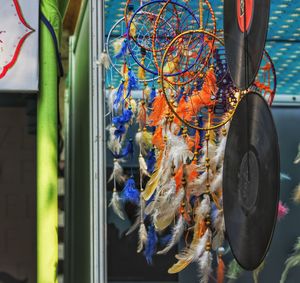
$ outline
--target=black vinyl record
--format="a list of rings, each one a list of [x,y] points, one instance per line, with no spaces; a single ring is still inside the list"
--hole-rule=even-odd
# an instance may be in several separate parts
[[[245,269],[252,270],[256,269],[262,262],[268,250],[276,223],[279,198],[280,182],[280,161],[278,140],[275,126],[270,109],[262,96],[253,92],[245,95],[240,101],[232,120],[228,134],[224,159],[223,182],[223,196],[224,212],[226,232],[230,246],[234,256],[239,264]]]
[[[242,90],[247,89],[253,82],[259,69],[262,58],[266,40],[268,27],[270,7],[270,0],[224,0],[224,36],[226,55],[230,75],[236,87]]]

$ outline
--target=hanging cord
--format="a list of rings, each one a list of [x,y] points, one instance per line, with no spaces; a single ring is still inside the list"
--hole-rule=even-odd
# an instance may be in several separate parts
[[[40,19],[45,25],[49,31],[52,37],[56,53],[56,56],[58,65],[59,73],[59,77],[63,77],[64,75],[64,71],[62,63],[61,56],[59,49],[58,41],[56,35],[56,34],[53,27],[49,21],[43,13],[44,12],[40,11]]]

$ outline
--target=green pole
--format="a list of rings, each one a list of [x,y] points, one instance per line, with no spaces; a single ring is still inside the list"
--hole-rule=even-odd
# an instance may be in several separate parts
[[[47,27],[41,21],[40,26],[40,91],[38,96],[37,127],[37,283],[57,283],[58,245],[58,236],[57,232],[58,226],[58,205],[57,201],[58,191],[58,181],[57,170],[58,166],[57,125],[58,110],[57,106],[58,86],[58,82],[57,61],[53,39]],[[41,10],[53,27],[59,41],[61,26],[61,18],[58,6],[58,0],[41,0]]]

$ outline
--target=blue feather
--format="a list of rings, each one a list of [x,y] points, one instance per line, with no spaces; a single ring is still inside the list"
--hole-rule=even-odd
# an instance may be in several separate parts
[[[134,204],[139,205],[140,199],[140,193],[136,186],[135,182],[133,178],[129,178],[125,184],[123,191],[122,190],[121,197],[123,202],[130,202]]]
[[[116,127],[116,131],[115,129],[114,134],[117,139],[121,139],[124,134],[126,133],[126,129],[125,125],[121,124],[117,126]]]
[[[181,136],[183,132],[184,126],[181,126],[179,131],[178,132],[177,136]]]
[[[148,232],[148,237],[147,242],[145,248],[144,255],[146,259],[148,264],[152,264],[152,258],[156,251],[156,246],[158,239],[155,229],[153,224],[149,227]]]
[[[180,92],[176,100],[177,100],[177,103],[179,103],[179,102],[183,96],[184,91],[184,87],[181,87]]]
[[[198,126],[201,128],[205,127],[204,126],[203,117],[204,116],[200,115],[198,117]],[[205,131],[201,130],[200,133],[200,144],[202,145],[203,142],[205,137]]]
[[[169,243],[172,238],[172,234],[168,234],[166,235],[160,239],[160,244],[164,246],[165,246]]]
[[[116,112],[118,110],[119,104],[121,100],[123,94],[124,88],[124,84],[125,82],[126,81],[122,80],[117,92],[116,95],[115,99],[113,103],[113,107]]]
[[[116,137],[117,138],[121,138],[122,136],[126,131],[126,129],[125,124],[129,122],[131,120],[133,113],[130,108],[123,110],[123,111],[122,115],[118,116],[112,118],[112,123],[115,125],[116,129],[114,133],[114,134]]]
[[[188,135],[191,136],[195,136],[196,132],[196,129],[189,127],[188,130]]]
[[[128,44],[127,39],[125,38],[122,43],[122,45],[120,50],[114,57],[118,59],[119,59],[125,56],[127,52]]]
[[[130,108],[128,109],[123,110],[123,111],[122,115],[118,116],[112,118],[112,123],[116,126],[120,125],[120,124],[124,125],[124,124],[129,122],[131,120],[133,113]]]
[[[150,96],[149,107],[152,107],[152,103],[153,103],[156,96],[156,90],[153,86],[152,89],[150,93]]]
[[[195,203],[197,199],[197,197],[196,196],[191,196],[190,201],[190,203],[193,207]]]
[[[212,201],[211,214],[212,222],[214,223],[216,220],[219,210],[213,202]]]
[[[132,90],[137,89],[139,88],[138,81],[138,80],[135,74],[132,70],[133,69],[129,68],[128,77],[129,77],[128,84],[128,88],[127,97],[129,96]]]
[[[153,147],[148,153],[146,160],[147,167],[147,171],[151,174],[152,174],[155,168],[156,158],[155,154],[155,150]]]
[[[134,150],[133,149],[133,141],[134,140],[130,139],[127,144],[125,148],[123,148],[120,154],[114,153],[113,154],[114,158],[118,159],[123,158],[129,155],[132,157],[133,155]]]
[[[156,193],[155,191],[150,198],[150,200],[149,198],[146,202],[146,207],[148,205],[153,201],[154,201]]]

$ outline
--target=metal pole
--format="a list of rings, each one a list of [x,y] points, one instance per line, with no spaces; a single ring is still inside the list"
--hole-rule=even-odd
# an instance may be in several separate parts
[[[104,1],[92,0],[90,9],[91,13],[90,29],[91,27],[90,58],[91,75],[90,82],[90,124],[91,134],[90,138],[91,142],[90,160],[91,164],[91,252],[91,283],[107,283],[107,273],[106,222],[106,167],[105,144],[105,108],[104,73],[103,67],[98,63],[101,52],[104,50]]]
[[[37,123],[37,283],[50,283],[57,282],[58,244],[58,237],[57,233],[58,223],[58,210],[57,197],[58,193],[57,158],[57,110],[57,93],[58,89],[57,80],[57,67],[55,49],[52,37],[49,31],[45,25],[41,22],[40,27],[40,92],[38,96]],[[41,8],[45,16],[51,15],[51,21],[54,15],[60,24],[60,18],[55,9],[53,14],[53,7],[55,7],[57,1],[51,1],[53,2],[50,6],[48,1],[42,1]]]

